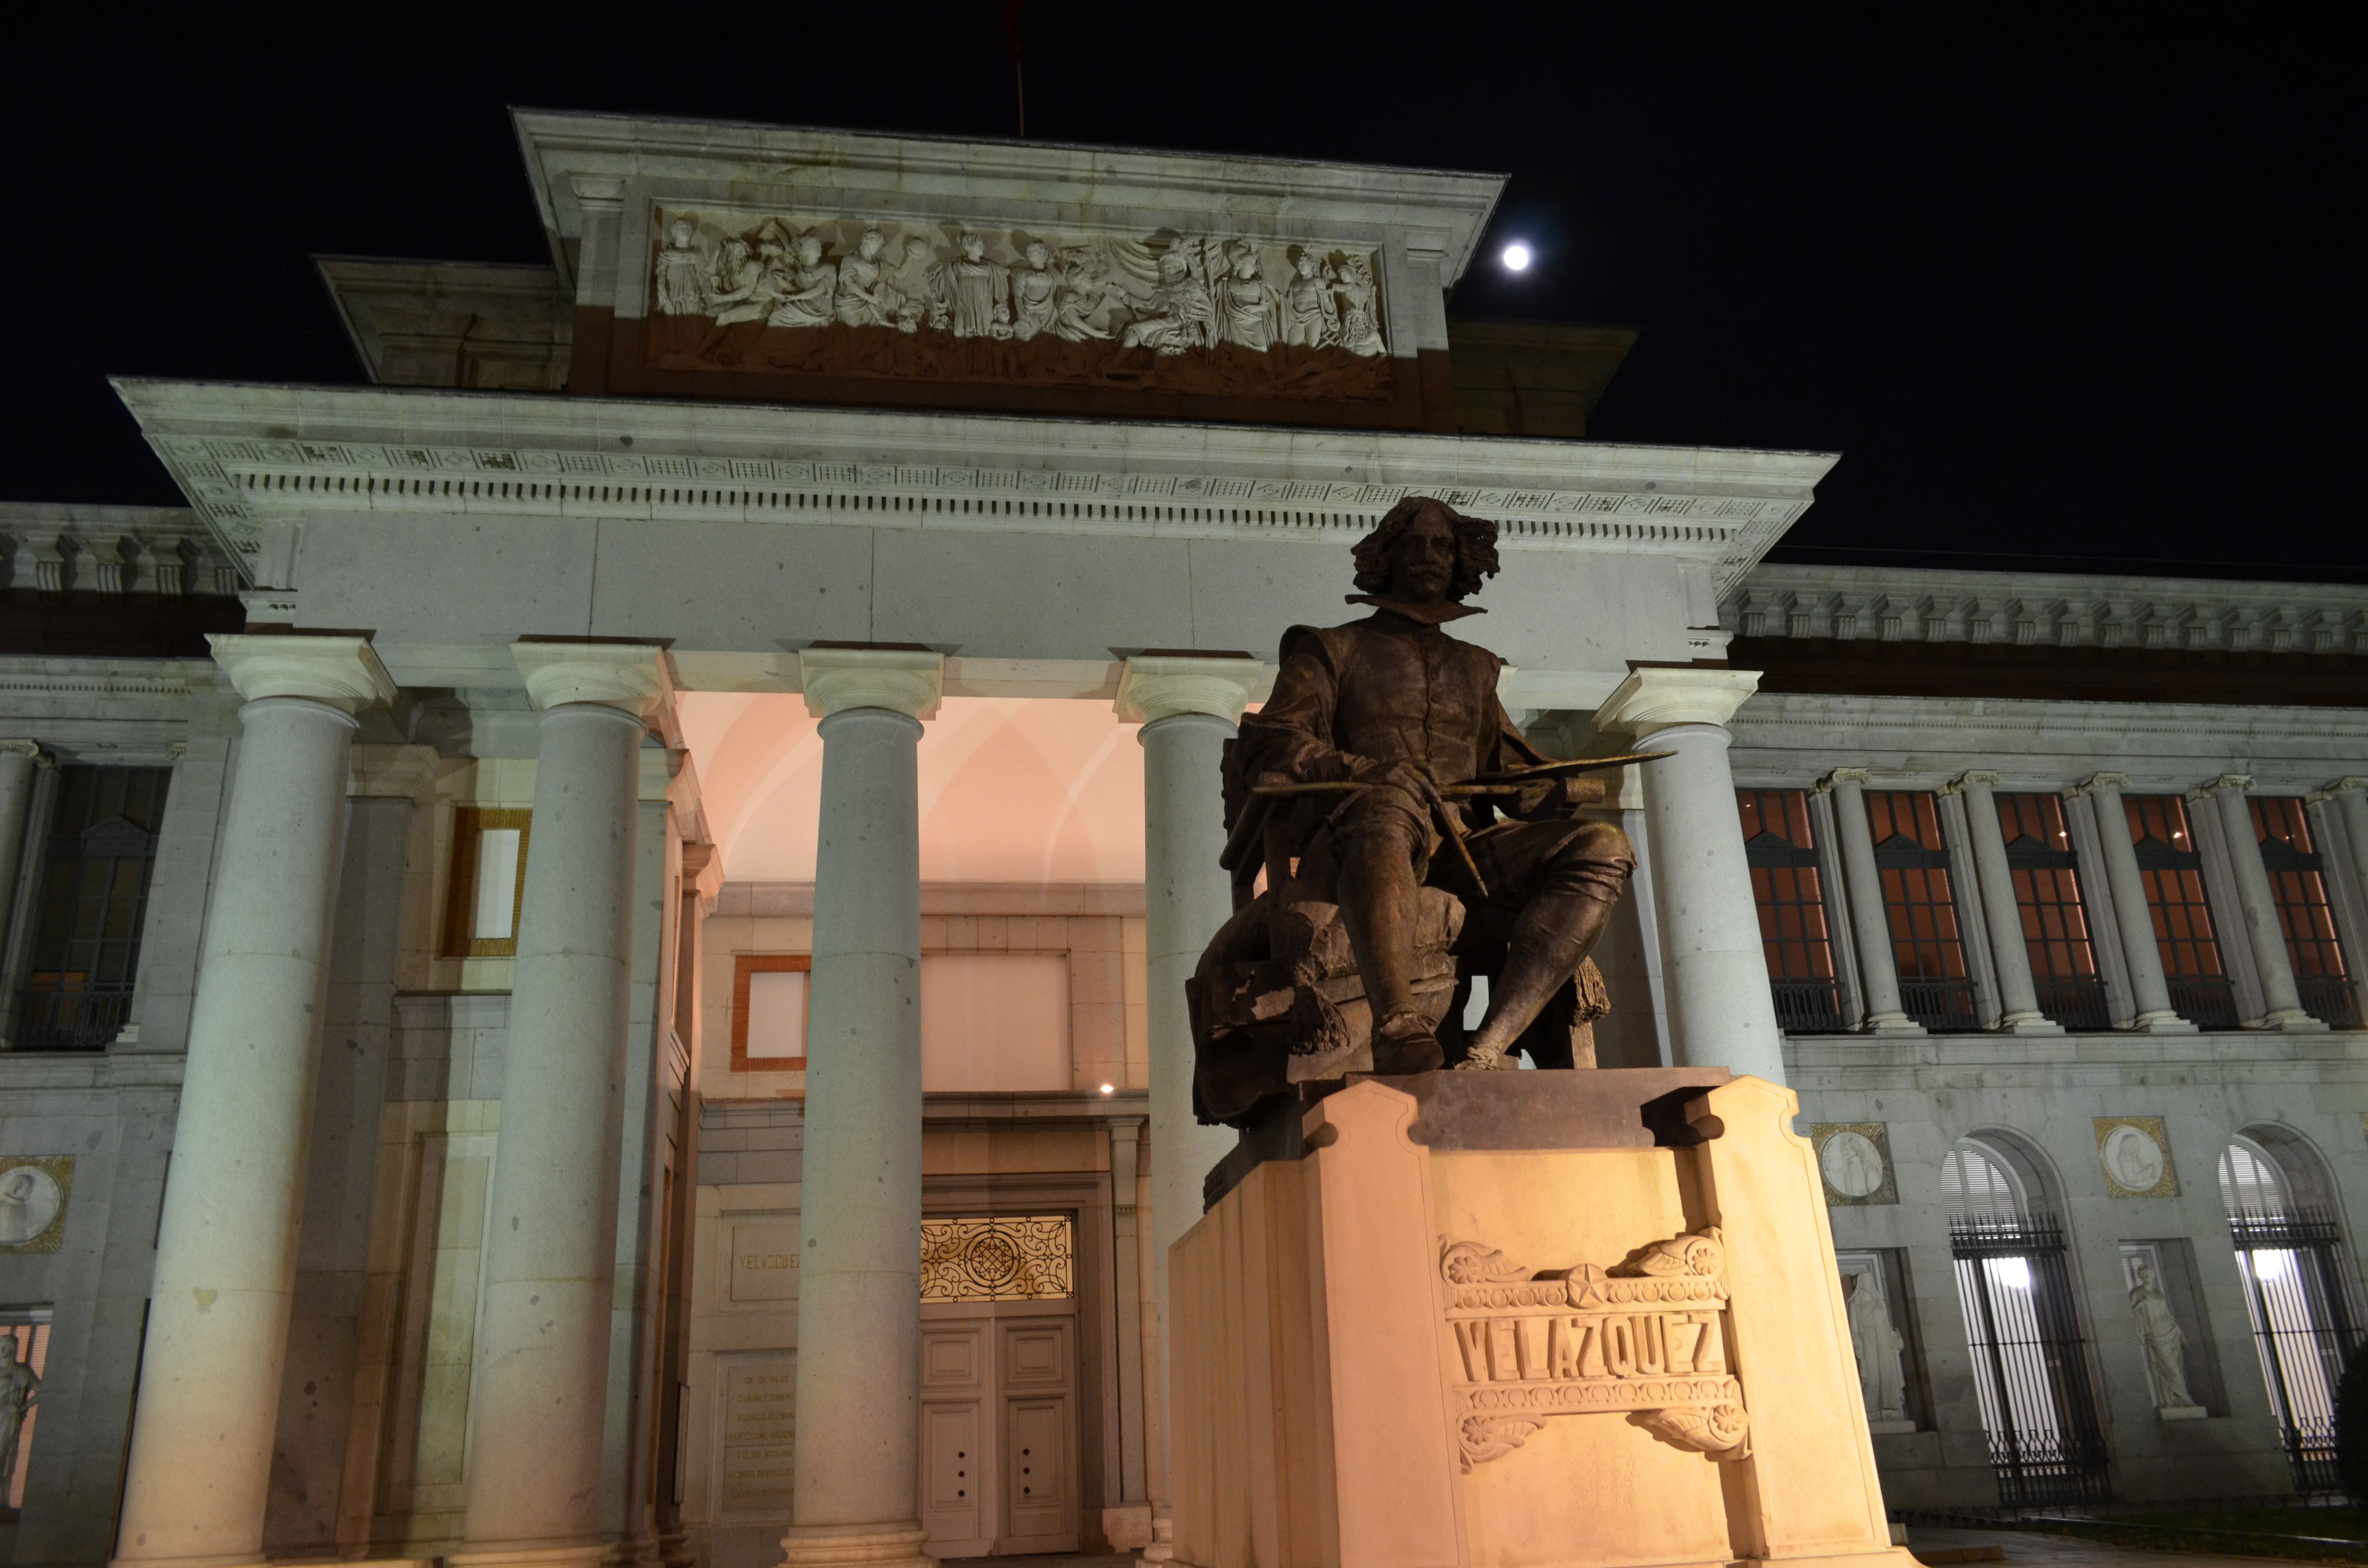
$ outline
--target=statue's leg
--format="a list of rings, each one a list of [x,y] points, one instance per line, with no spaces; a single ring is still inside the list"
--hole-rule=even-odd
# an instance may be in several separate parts
[[[1418,895],[1429,846],[1428,827],[1397,790],[1374,790],[1350,806],[1332,824],[1338,866],[1336,881],[1338,901],[1372,1018],[1374,1071],[1394,1074],[1434,1070],[1443,1064],[1443,1053],[1430,1022],[1415,1006],[1411,981]]]
[[[1487,1013],[1461,1069],[1487,1070],[1508,1065],[1507,1052],[1553,997],[1574,975],[1600,934],[1634,868],[1634,849],[1617,827],[1601,823],[1531,824],[1488,835],[1496,869],[1485,867],[1494,894],[1520,901],[1501,970],[1492,984]]]

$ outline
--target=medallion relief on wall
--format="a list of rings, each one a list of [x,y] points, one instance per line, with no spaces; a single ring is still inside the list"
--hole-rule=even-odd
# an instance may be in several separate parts
[[[1479,1243],[1443,1241],[1440,1262],[1461,1377],[1454,1389],[1463,1462],[1466,1470],[1518,1449],[1553,1415],[1622,1412],[1661,1441],[1722,1460],[1748,1457],[1748,1422],[1740,1384],[1726,1359],[1725,1251],[1719,1230],[1712,1228],[1647,1244],[1611,1267],[1590,1264],[1532,1272]]]
[[[1365,249],[1159,231],[1137,237],[796,215],[781,217],[662,207],[656,212],[646,357],[654,369],[754,371],[1134,389],[1190,393],[1364,399],[1389,396],[1392,367],[1383,331],[1377,256]]]

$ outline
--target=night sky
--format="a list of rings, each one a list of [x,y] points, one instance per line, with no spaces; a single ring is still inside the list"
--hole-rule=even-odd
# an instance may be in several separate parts
[[[1034,4],[1025,13],[1028,130],[1040,139],[1458,167],[1512,176],[1484,256],[1518,236],[1541,253],[1525,277],[1475,263],[1450,313],[1633,324],[1643,334],[1594,422],[1602,440],[1838,450],[1844,458],[1779,559],[2368,580],[2368,531],[2349,484],[2360,263],[2340,233],[2359,204],[2351,51],[2280,12],[1905,10],[1827,29],[1671,8]],[[363,375],[307,256],[316,253],[525,261],[545,260],[507,105],[1003,137],[1017,129],[1001,5],[552,8],[533,18],[372,7],[335,22],[135,24],[127,13],[80,6],[98,30],[18,40],[3,116],[17,192],[0,285],[18,324],[0,355],[0,499],[157,504],[180,500],[103,381],[107,374],[355,383]]]

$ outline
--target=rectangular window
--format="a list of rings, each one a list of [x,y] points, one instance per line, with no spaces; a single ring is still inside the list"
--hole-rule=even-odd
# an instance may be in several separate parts
[[[522,808],[462,807],[455,810],[453,847],[444,947],[444,956],[455,958],[515,957],[516,927],[529,845],[531,812]]]
[[[1928,791],[1870,791],[1865,800],[1901,989],[1903,1011],[1930,1029],[1966,1030],[1979,1028],[1974,987],[1967,970],[1935,796]]]
[[[2111,1026],[2106,994],[2098,971],[2061,795],[1999,793],[1996,801],[2039,1008],[2052,1020],[2070,1029],[2102,1029]]]
[[[2125,811],[2173,1008],[2183,1018],[2207,1028],[2235,1028],[2238,1022],[2232,984],[2224,969],[2202,881],[2202,857],[2193,839],[2182,801],[2178,796],[2124,796]]]
[[[2311,840],[2304,801],[2294,797],[2253,797],[2248,801],[2281,926],[2305,1010],[2339,1029],[2361,1027],[2358,1001],[2327,896],[2321,858]]]
[[[1843,1027],[1838,982],[1805,791],[1794,790],[1737,790],[1737,799],[1748,867],[1779,1026],[1791,1032],[1839,1032]]]
[[[729,1070],[735,1072],[803,1072],[806,1066],[806,1038],[812,960],[808,955],[735,953]]]
[[[28,1051],[102,1050],[129,1020],[150,882],[171,775],[171,768],[70,766],[61,769],[56,806],[39,887],[35,933],[15,1048]]]

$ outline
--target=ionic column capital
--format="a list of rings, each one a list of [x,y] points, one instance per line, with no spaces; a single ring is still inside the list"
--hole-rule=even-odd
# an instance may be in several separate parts
[[[1943,787],[1941,793],[1962,793],[1972,788],[1981,788],[1994,790],[2003,787],[2004,779],[2001,774],[1993,770],[1969,769]]]
[[[1642,740],[1664,729],[1697,724],[1725,728],[1738,707],[1757,690],[1760,672],[1700,666],[1646,666],[1634,669],[1594,715],[1597,729],[1626,732]]]
[[[568,704],[591,704],[614,708],[643,720],[655,714],[672,695],[671,678],[662,649],[651,644],[551,642],[522,640],[510,646],[534,707],[540,711]]]
[[[2368,790],[2368,777],[2348,776],[2330,782],[2308,793],[2305,797],[2306,802],[2316,802],[2351,792]]]
[[[2226,774],[2208,781],[2193,790],[2185,792],[2184,798],[2190,801],[2198,801],[2217,796],[2232,790],[2240,795],[2248,793],[2255,781],[2252,777],[2237,774]]]
[[[0,756],[13,756],[26,757],[34,767],[54,767],[54,760],[39,743],[28,739],[0,739]]]
[[[1862,789],[1873,782],[1871,770],[1859,767],[1838,767],[1817,781],[1814,788],[1817,793],[1836,792],[1844,785],[1856,786]]]
[[[809,714],[819,719],[858,708],[877,708],[903,713],[917,722],[936,717],[942,699],[944,657],[926,649],[871,647],[832,647],[816,645],[799,651],[801,683]]]
[[[2100,771],[2065,790],[2067,795],[2077,797],[2100,792],[2118,793],[2130,788],[2130,779],[2126,775],[2115,772]]]
[[[250,701],[277,697],[302,698],[338,709],[349,716],[362,709],[393,702],[397,689],[365,637],[336,635],[315,636],[225,633],[208,635],[214,658],[241,696]]]
[[[1271,684],[1274,670],[1256,659],[1219,655],[1150,653],[1132,655],[1125,661],[1113,707],[1121,722],[1147,723],[1186,713],[1207,714],[1229,723],[1237,723],[1248,701]]]

